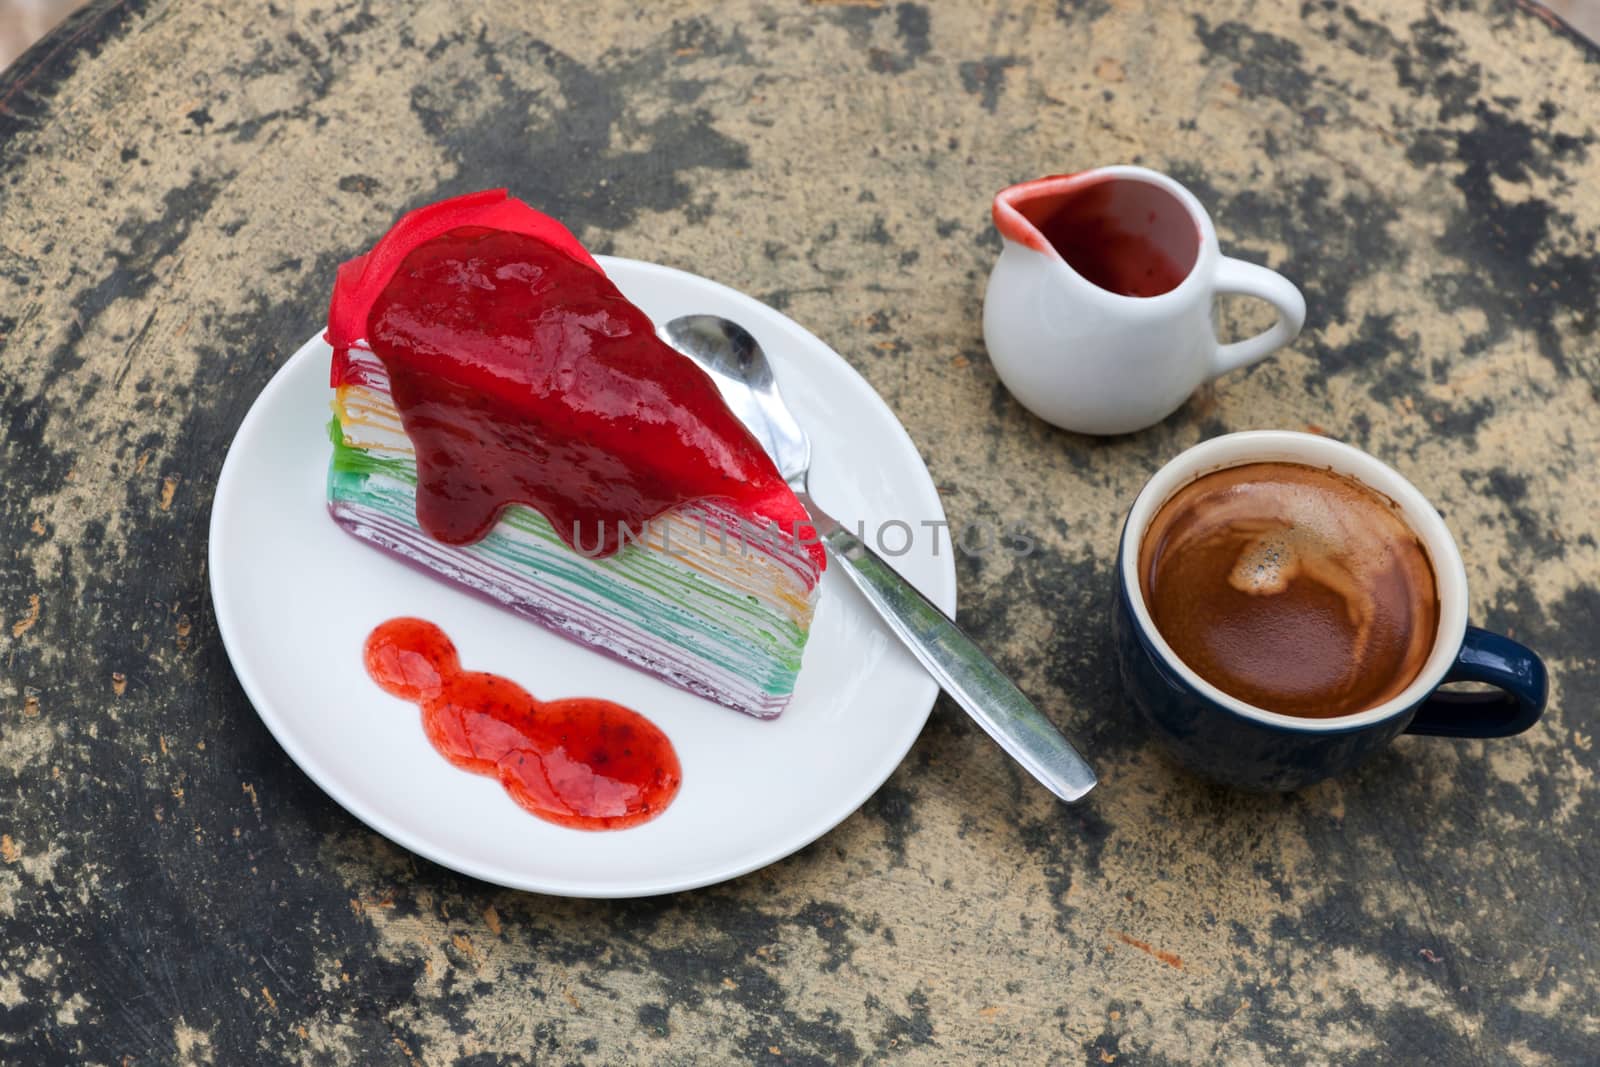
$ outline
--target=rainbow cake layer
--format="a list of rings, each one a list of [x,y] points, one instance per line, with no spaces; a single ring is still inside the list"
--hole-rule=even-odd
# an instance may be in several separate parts
[[[554,631],[655,674],[680,687],[761,719],[778,716],[793,692],[818,590],[818,567],[802,543],[770,521],[740,514],[712,499],[685,504],[656,519],[612,556],[591,559],[567,546],[538,511],[510,505],[486,537],[459,547],[435,540],[419,527],[416,516],[417,460],[392,399],[385,367],[371,352],[352,347],[349,367],[335,392],[328,502],[332,517],[351,534]]]

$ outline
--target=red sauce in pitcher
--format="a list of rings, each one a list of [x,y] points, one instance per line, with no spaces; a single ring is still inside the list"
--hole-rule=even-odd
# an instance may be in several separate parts
[[[1087,281],[1110,292],[1131,297],[1155,297],[1178,287],[1193,269],[1199,253],[1200,235],[1182,205],[1168,191],[1145,182],[1093,173],[1054,175],[1013,186],[996,195],[993,219],[1002,236],[1047,254],[1054,253]]]

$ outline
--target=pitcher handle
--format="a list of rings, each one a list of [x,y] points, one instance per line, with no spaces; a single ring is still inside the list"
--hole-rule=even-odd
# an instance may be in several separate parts
[[[1277,310],[1278,320],[1271,328],[1251,338],[1228,344],[1218,344],[1213,355],[1209,378],[1213,378],[1256,362],[1295,339],[1303,326],[1306,310],[1304,297],[1292,282],[1270,269],[1243,260],[1222,256],[1215,275],[1214,290],[1219,293],[1241,294],[1266,300]]]

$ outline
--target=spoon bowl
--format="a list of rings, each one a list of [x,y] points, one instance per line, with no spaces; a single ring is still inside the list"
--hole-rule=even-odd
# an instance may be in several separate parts
[[[752,335],[739,324],[719,316],[702,314],[676,317],[658,331],[666,342],[708,372],[732,411],[761,444],[787,483],[803,485],[810,464],[811,452],[809,439],[782,399],[777,380],[763,349]]]

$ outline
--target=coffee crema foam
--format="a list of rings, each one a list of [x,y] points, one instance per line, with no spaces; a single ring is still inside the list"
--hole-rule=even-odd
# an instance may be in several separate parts
[[[1205,475],[1176,492],[1157,512],[1140,546],[1140,587],[1158,630],[1186,664],[1221,690],[1258,707],[1293,715],[1330,718],[1380,706],[1415,680],[1433,647],[1439,615],[1435,577],[1425,548],[1390,500],[1345,475],[1290,462],[1250,463]]]

